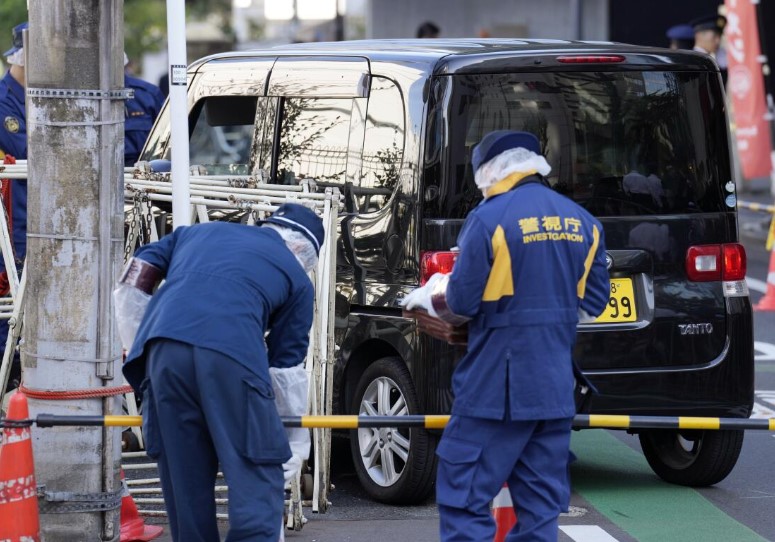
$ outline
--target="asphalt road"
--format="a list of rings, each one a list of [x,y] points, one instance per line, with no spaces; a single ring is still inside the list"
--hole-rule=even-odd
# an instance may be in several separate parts
[[[696,490],[666,484],[654,475],[640,452],[637,437],[614,431],[586,430],[574,434],[572,448],[579,458],[572,469],[573,489],[571,514],[561,517],[560,542],[750,542],[775,541],[775,472],[769,462],[775,453],[774,433],[748,431],[740,459],[730,476],[714,487]],[[325,514],[313,514],[305,508],[308,521],[300,532],[286,531],[287,542],[394,542],[398,540],[421,542],[438,540],[438,514],[433,500],[411,507],[387,506],[369,500],[358,484],[346,446],[336,446],[334,454],[332,505]],[[755,312],[754,335],[756,343],[756,417],[775,417],[775,312]],[[760,216],[741,211],[742,242],[746,245],[752,302],[757,302],[763,294],[770,256],[764,249],[765,230]],[[172,540],[166,532],[161,541]],[[224,535],[228,525],[224,522],[222,526]]]

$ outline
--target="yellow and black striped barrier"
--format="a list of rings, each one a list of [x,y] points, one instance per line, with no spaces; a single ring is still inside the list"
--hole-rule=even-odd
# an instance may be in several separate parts
[[[739,201],[737,203],[738,207],[760,212],[771,213],[773,216],[770,225],[767,238],[765,244],[766,251],[770,251],[775,243],[775,205],[767,205],[753,202]]]
[[[710,430],[756,430],[775,431],[775,418],[761,419],[704,417],[651,416],[607,415],[600,414],[582,414],[574,417],[573,428],[654,429]],[[393,427],[419,427],[429,429],[443,429],[449,421],[449,415],[364,416],[350,415],[330,415],[326,416],[308,416],[282,417],[283,424],[287,427],[346,429]],[[67,426],[96,426],[119,427],[140,426],[143,422],[141,416],[72,416],[41,414],[35,418],[24,420],[1,420],[0,426],[36,425],[40,427]]]
[[[740,201],[739,199],[736,206],[754,211],[771,213],[775,213],[775,205],[769,205],[752,202]]]

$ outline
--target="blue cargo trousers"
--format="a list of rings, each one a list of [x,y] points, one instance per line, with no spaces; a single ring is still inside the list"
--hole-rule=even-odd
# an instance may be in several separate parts
[[[442,542],[492,542],[496,529],[489,505],[506,482],[518,517],[517,524],[506,538],[507,542],[556,542],[558,537],[558,517],[561,512],[567,511],[570,498],[569,462],[572,456],[569,449],[572,418],[537,421],[499,421],[452,415],[438,447],[437,501],[440,515],[440,532]]]
[[[230,527],[226,542],[275,542],[279,539],[284,505],[284,481],[281,461],[264,459],[284,454],[288,444],[275,406],[271,386],[231,358],[218,352],[171,340],[162,339],[149,342],[146,370],[147,377],[143,383],[143,426],[148,456],[157,460],[173,540],[177,542],[220,542],[217,525],[214,489],[219,462],[228,486]]]

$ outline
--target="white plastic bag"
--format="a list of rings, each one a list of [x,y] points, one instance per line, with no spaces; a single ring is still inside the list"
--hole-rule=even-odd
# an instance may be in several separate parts
[[[152,296],[144,292],[133,286],[121,282],[113,292],[114,304],[119,335],[122,345],[125,350],[130,350],[148,305]]]
[[[276,408],[280,416],[301,416],[306,413],[309,387],[308,376],[302,363],[292,368],[269,368],[275,399]],[[293,428],[287,427],[286,432],[291,450],[292,456],[283,466],[286,484],[301,470],[302,462],[309,458],[310,444],[309,428]]]

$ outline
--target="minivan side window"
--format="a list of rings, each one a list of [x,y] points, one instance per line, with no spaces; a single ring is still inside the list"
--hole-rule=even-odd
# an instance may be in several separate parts
[[[256,116],[257,98],[253,96],[226,96],[222,97],[208,97],[201,100],[194,106],[189,118],[191,134],[189,144],[189,162],[192,166],[197,165],[204,166],[208,174],[237,174],[246,175],[250,173],[250,148],[253,137]]]
[[[374,77],[372,81],[367,110],[362,166],[359,188],[354,189],[359,212],[364,213],[378,211],[389,200],[399,179],[405,140],[404,109],[403,97],[399,89],[393,81],[380,77]]]
[[[322,183],[343,183],[346,172],[350,121],[352,105],[352,99],[302,98],[286,98],[281,101],[282,111],[276,182],[280,184],[297,184],[301,179],[312,178]]]

